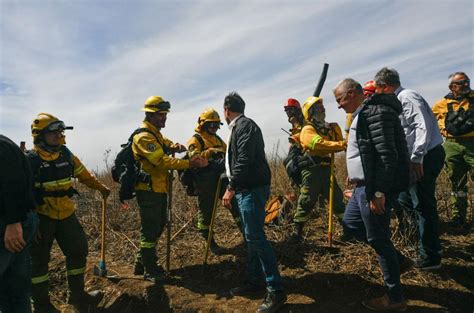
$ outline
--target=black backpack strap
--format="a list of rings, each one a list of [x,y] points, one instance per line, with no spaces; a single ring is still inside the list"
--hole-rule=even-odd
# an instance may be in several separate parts
[[[205,149],[205,144],[203,139],[201,135],[197,133],[196,133],[192,136],[196,138],[201,146],[201,151],[204,151]]]
[[[41,160],[38,154],[35,150],[27,150],[26,152],[25,150],[25,155],[28,160],[29,163],[32,171],[35,176],[37,175],[41,166]]]
[[[163,144],[158,138],[150,129],[146,128],[138,128],[131,134],[128,140],[129,142],[133,141],[133,137],[138,134],[144,132],[146,132],[152,134],[155,139],[161,144],[159,145],[163,145]]]
[[[223,148],[225,145],[225,144],[222,138],[216,134],[217,139],[219,140]]]
[[[449,101],[449,98],[447,104],[448,112],[450,113],[454,111],[453,109],[453,105],[452,102]]]
[[[71,177],[75,178],[74,172],[75,168],[74,163],[74,157],[72,153],[65,145],[61,146],[61,153],[66,159],[70,165],[71,167]]]

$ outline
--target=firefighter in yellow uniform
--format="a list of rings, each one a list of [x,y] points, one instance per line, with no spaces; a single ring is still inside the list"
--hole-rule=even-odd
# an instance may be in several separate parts
[[[308,165],[301,170],[302,180],[297,208],[294,218],[296,231],[291,238],[296,241],[302,241],[304,223],[308,221],[310,212],[320,197],[327,200],[329,199],[329,191],[331,154],[345,150],[346,144],[343,139],[340,127],[335,123],[327,123],[325,120],[325,110],[323,104],[322,99],[318,97],[309,97],[303,105],[303,115],[305,120],[305,124],[300,134],[300,142]],[[335,183],[334,194],[334,211],[338,218],[342,218],[344,211],[342,192],[337,183]]]
[[[302,154],[302,148],[300,142],[300,134],[304,124],[304,119],[301,107],[299,102],[296,99],[290,98],[285,101],[284,110],[288,117],[288,121],[291,125],[289,140],[290,146],[289,151],[287,157],[283,161],[286,171],[289,177],[292,184],[297,189],[301,183],[301,169],[298,161]]]
[[[100,191],[105,199],[111,191],[96,179],[84,166],[79,159],[65,145],[64,130],[73,128],[67,126],[57,118],[47,113],[40,113],[33,121],[31,128],[34,144],[34,148],[26,153],[34,175],[37,210],[40,222],[38,239],[34,241],[31,249],[32,267],[32,296],[35,312],[58,312],[50,302],[48,290],[49,286],[49,278],[48,267],[51,248],[55,239],[66,258],[67,277],[69,289],[68,303],[74,306],[80,311],[87,311],[90,305],[101,299],[99,292],[88,293],[84,292],[84,276],[88,251],[87,239],[75,213],[76,209],[75,205],[71,198],[76,192],[72,185],[74,178],[88,187]]]
[[[169,171],[207,166],[207,160],[199,155],[188,160],[182,160],[172,157],[173,153],[186,151],[185,147],[166,138],[161,133],[161,129],[165,127],[168,113],[170,109],[170,103],[159,96],[151,96],[144,103],[145,119],[139,128],[148,130],[140,132],[133,137],[132,147],[134,158],[139,162],[141,169],[146,175],[140,175],[144,181],[139,181],[135,187],[137,202],[140,210],[141,224],[141,234],[140,249],[137,254],[134,273],[139,274],[144,273],[144,278],[155,283],[162,281],[164,277],[161,268],[157,266],[156,244],[162,233],[167,220],[167,200]]]
[[[449,76],[449,88],[451,92],[435,104],[432,109],[438,121],[438,125],[442,134],[446,139],[443,145],[446,154],[445,163],[452,185],[452,193],[450,199],[452,207],[452,216],[451,225],[455,227],[462,227],[466,222],[466,218],[468,203],[468,194],[467,181],[469,172],[472,180],[474,179],[474,92],[470,87],[470,78],[463,72],[455,72]],[[446,117],[451,109],[451,116],[452,116],[450,125],[446,125]]]
[[[218,180],[221,179],[221,174],[225,173],[225,161],[226,145],[222,139],[216,134],[222,124],[218,113],[213,108],[206,108],[200,115],[198,119],[198,123],[195,129],[195,133],[188,142],[188,154],[189,158],[200,155],[209,160],[209,165],[200,169],[194,170],[193,180],[194,190],[198,197],[198,204],[199,208],[197,228],[206,241],[208,238],[210,225],[215,198],[217,190]],[[234,219],[239,230],[242,232],[242,228],[237,201],[236,199],[232,199],[230,211]],[[213,253],[220,254],[220,248],[212,237],[210,248]],[[219,200],[226,190],[227,180],[222,178],[219,193]]]

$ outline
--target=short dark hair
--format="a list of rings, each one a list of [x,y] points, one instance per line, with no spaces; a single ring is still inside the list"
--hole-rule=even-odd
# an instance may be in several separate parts
[[[386,85],[394,87],[399,86],[400,86],[400,80],[399,73],[394,69],[390,69],[386,67],[384,67],[377,72],[374,77],[375,84],[380,86],[382,85]]]
[[[244,113],[245,107],[245,103],[241,96],[237,93],[238,92],[233,91],[226,96],[224,102],[224,108],[226,108],[233,112],[238,113]]]

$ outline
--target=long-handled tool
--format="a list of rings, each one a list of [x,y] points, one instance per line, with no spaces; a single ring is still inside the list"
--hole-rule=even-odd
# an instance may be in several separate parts
[[[332,247],[333,231],[333,218],[334,196],[334,186],[335,184],[334,179],[335,181],[334,172],[334,153],[331,154],[330,170],[330,174],[329,193],[328,224],[328,242],[330,247]]]
[[[212,214],[209,228],[209,232],[206,245],[203,263],[206,266],[207,262],[211,241],[213,237],[213,231],[215,218],[219,199],[221,184],[222,177],[220,176],[219,176],[217,184],[216,192],[215,197]]]
[[[107,201],[105,197],[102,200],[102,211],[101,232],[101,254],[100,259],[99,266],[94,266],[93,273],[94,275],[102,277],[106,277],[107,275],[107,271],[105,259],[105,239],[106,219],[106,215]]]
[[[319,80],[317,85],[313,93],[313,96],[318,97],[319,97],[320,94],[326,79],[329,65],[330,64],[324,63],[323,69]]]
[[[166,248],[166,269],[169,273],[170,269],[171,250],[171,246],[172,220],[172,204],[173,192],[172,194],[173,186],[173,177],[174,179],[173,171],[169,171],[168,178],[168,191],[167,212],[167,232],[166,237],[167,235]]]

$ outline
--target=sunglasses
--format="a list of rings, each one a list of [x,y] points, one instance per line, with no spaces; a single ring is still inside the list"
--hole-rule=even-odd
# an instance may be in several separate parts
[[[450,83],[456,85],[460,86],[464,85],[468,85],[470,84],[470,80],[469,79],[465,79],[463,80],[453,81]]]
[[[208,127],[213,128],[219,128],[221,123],[217,122],[208,122]]]
[[[48,126],[46,130],[47,132],[62,131],[67,129],[68,130],[73,129],[73,127],[71,126],[67,126],[61,121],[56,121],[58,122],[54,122],[49,125]]]

